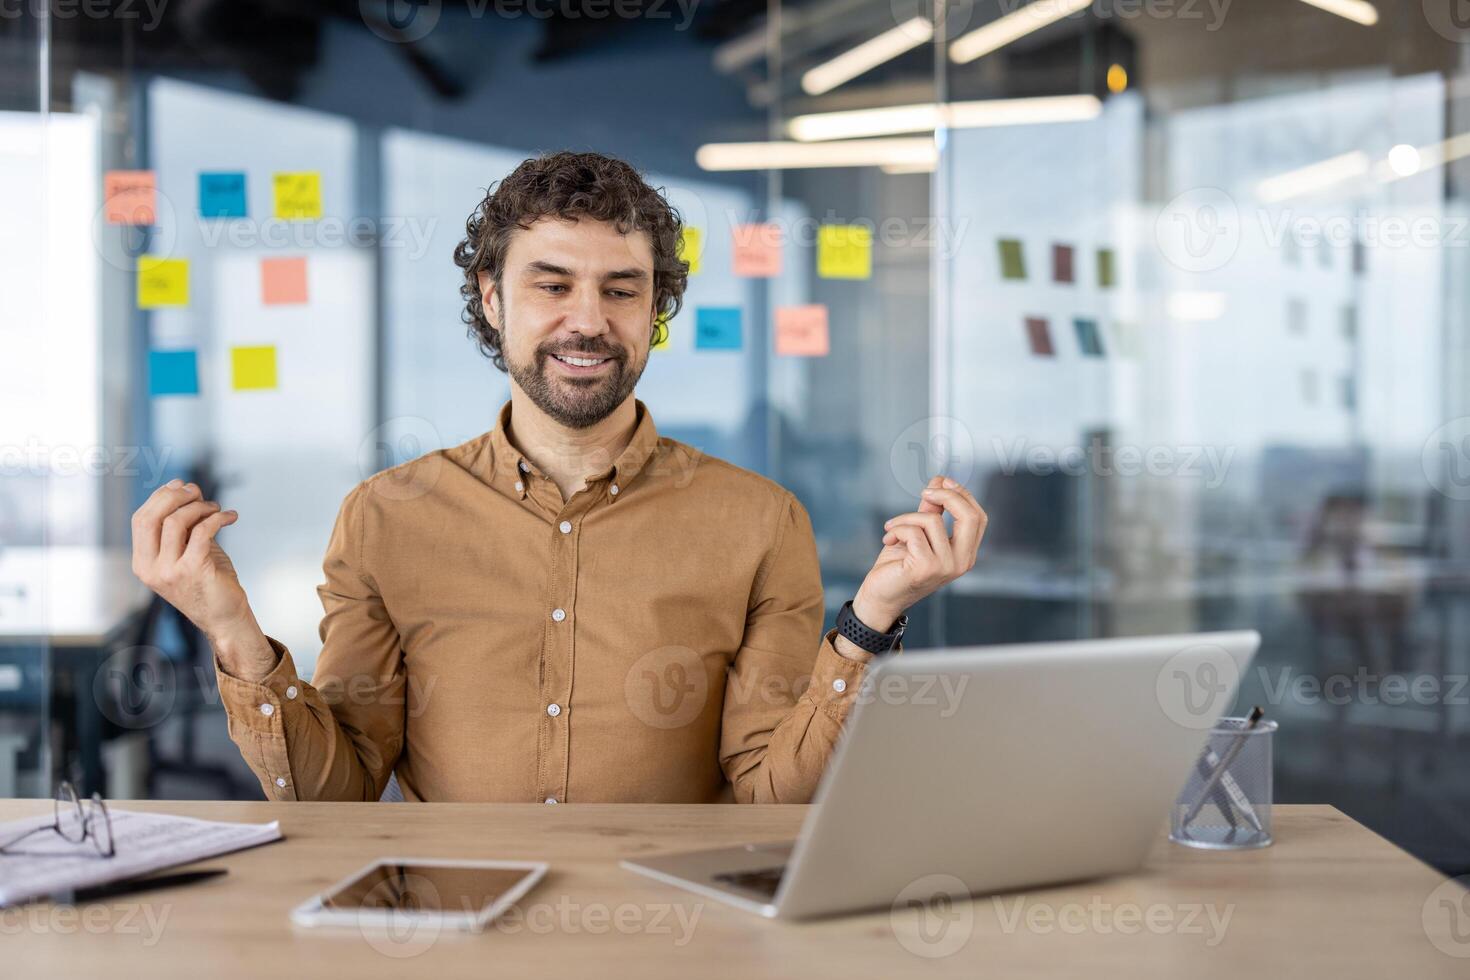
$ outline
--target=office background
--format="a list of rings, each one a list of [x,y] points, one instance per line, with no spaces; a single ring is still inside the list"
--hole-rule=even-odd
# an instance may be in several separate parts
[[[914,611],[911,647],[1253,627],[1265,643],[1240,699],[1280,721],[1276,799],[1332,803],[1452,875],[1470,871],[1470,327],[1470,73],[1470,24],[1453,1],[1398,4],[1380,0],[1033,0],[870,0],[478,3],[329,0],[64,4],[7,7],[0,19],[0,312],[0,795],[46,795],[65,776],[115,796],[259,798],[229,741],[198,637],[125,583],[129,514],[154,487],[178,475],[202,480],[243,519],[223,535],[262,623],[308,667],[316,654],[320,560],[338,503],[353,484],[385,466],[487,430],[509,387],[465,336],[452,250],[484,189],[533,152],[565,148],[617,154],[647,173],[699,232],[699,263],[667,347],[654,352],[639,389],[662,432],[779,480],[810,509],[822,557],[830,618],[868,570],[887,516],[910,509],[926,478],[943,471],[972,487],[992,518],[976,569]],[[826,310],[827,340],[810,331],[811,306]],[[769,223],[779,243],[778,253],[747,227]]]

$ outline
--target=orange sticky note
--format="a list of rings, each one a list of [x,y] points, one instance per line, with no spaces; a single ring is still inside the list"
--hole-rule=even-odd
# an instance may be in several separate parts
[[[265,390],[277,388],[277,371],[276,348],[272,346],[257,346],[231,348],[232,386],[236,391],[251,390]]]
[[[829,352],[828,308],[823,304],[811,304],[798,306],[777,307],[775,313],[776,353],[780,355],[797,356],[826,356]]]
[[[105,220],[110,224],[153,225],[156,213],[156,174],[150,170],[114,170],[106,172],[104,179],[104,198]]]
[[[306,257],[292,257],[288,258],[266,258],[261,261],[262,302],[266,305],[305,304],[308,300]]]
[[[781,229],[775,223],[736,225],[733,230],[733,272],[738,277],[765,278],[779,276],[781,271]]]

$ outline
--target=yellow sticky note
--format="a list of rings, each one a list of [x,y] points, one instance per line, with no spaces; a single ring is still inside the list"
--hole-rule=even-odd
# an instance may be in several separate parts
[[[319,172],[278,172],[273,175],[274,213],[276,218],[285,220],[300,219],[316,219],[322,216],[321,178]]]
[[[659,314],[655,320],[656,331],[654,335],[656,341],[651,344],[650,350],[657,350],[669,348],[670,329],[667,315]]]
[[[819,228],[818,247],[818,273],[821,278],[838,279],[870,279],[872,274],[872,230],[860,225],[824,225]]]
[[[701,268],[702,246],[702,230],[696,227],[684,226],[681,231],[680,257],[689,263],[688,274],[693,275],[698,274]]]
[[[189,301],[189,262],[185,259],[169,259],[156,256],[143,255],[139,258],[136,275],[137,300],[139,308],[180,307],[187,306]]]
[[[829,352],[828,308],[823,304],[810,304],[798,306],[777,307],[775,311],[775,346],[777,355],[798,356],[826,356]]]
[[[236,391],[277,389],[277,371],[276,350],[275,346],[256,346],[231,348],[232,386]]]

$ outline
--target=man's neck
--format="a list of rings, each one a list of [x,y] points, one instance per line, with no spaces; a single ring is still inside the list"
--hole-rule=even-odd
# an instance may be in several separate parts
[[[568,427],[547,416],[518,386],[511,383],[511,418],[507,438],[538,468],[555,482],[565,500],[584,487],[588,475],[602,471],[612,464],[631,442],[636,426],[636,399],[630,395],[609,415],[593,425],[582,429]]]

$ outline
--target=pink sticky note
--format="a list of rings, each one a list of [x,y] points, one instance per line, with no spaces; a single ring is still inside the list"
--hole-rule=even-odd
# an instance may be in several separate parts
[[[265,305],[300,304],[308,302],[306,257],[266,258],[261,261],[262,299]]]
[[[777,307],[775,311],[776,353],[780,355],[803,356],[826,356],[829,352],[828,309],[823,303],[797,306]]]
[[[111,170],[104,174],[104,209],[106,222],[110,224],[153,225],[156,213],[156,184],[155,173],[150,170]]]
[[[781,234],[779,225],[766,223],[736,225],[733,230],[733,271],[737,277],[766,278],[778,276],[781,271]]]

